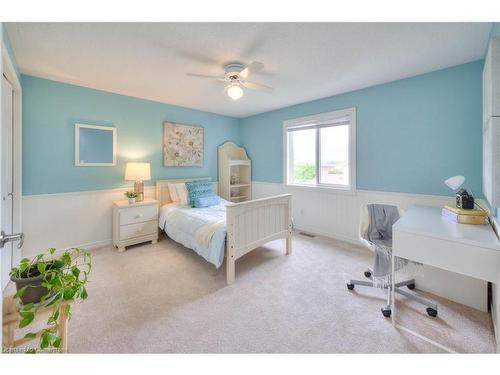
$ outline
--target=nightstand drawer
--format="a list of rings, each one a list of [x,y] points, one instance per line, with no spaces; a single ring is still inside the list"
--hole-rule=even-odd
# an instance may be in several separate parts
[[[132,207],[120,210],[120,225],[126,225],[136,223],[144,222],[152,220],[157,220],[158,216],[158,210],[157,205],[143,205],[145,206]]]
[[[158,229],[156,220],[150,221],[136,224],[132,224],[120,226],[120,232],[119,237],[120,241],[138,237],[154,234],[156,233]]]

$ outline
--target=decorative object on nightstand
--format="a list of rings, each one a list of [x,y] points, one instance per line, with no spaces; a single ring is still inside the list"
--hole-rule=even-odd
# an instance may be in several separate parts
[[[144,190],[144,185],[143,181],[147,181],[151,179],[150,163],[146,162],[128,162],[126,166],[125,175],[125,180],[130,181],[134,181],[134,191],[137,195],[136,198],[136,202],[140,202],[144,200],[144,195],[143,188]]]
[[[477,224],[484,225],[490,223],[488,212],[475,202],[472,192],[462,187],[465,181],[465,176],[454,176],[445,180],[445,184],[452,190],[456,192],[456,207],[446,205],[442,210],[442,216],[446,219],[455,223],[468,224]],[[474,209],[476,205],[479,209]]]
[[[159,204],[158,200],[148,199],[130,205],[127,200],[114,201],[113,206],[113,244],[121,252],[126,251],[124,247],[144,242],[150,241],[154,244],[158,239],[158,226]]]
[[[134,204],[136,203],[137,193],[136,193],[132,191],[128,191],[123,194],[127,197],[129,205],[130,204]]]
[[[218,191],[220,196],[225,199],[236,203],[246,201],[251,199],[251,161],[248,157],[245,149],[231,142],[226,142],[218,147],[218,181],[219,187]]]
[[[454,176],[445,180],[445,184],[452,190],[456,192],[456,207],[462,209],[474,209],[474,198],[471,192],[467,191],[467,189],[463,188],[459,190],[460,187],[464,184],[465,180],[465,176]]]

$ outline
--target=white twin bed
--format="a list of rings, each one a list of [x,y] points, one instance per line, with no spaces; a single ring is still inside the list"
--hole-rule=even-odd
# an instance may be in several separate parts
[[[203,208],[191,208],[172,201],[167,184],[183,183],[196,180],[210,180],[210,178],[159,180],[156,183],[156,196],[160,203],[160,215],[159,226],[169,237],[194,251],[219,269],[226,257],[227,284],[231,284],[235,278],[235,261],[249,252],[268,242],[281,238],[286,239],[286,255],[291,253],[292,222],[291,217],[291,194],[287,194],[238,203],[232,203],[222,200],[219,205]],[[213,188],[216,192],[216,182]]]

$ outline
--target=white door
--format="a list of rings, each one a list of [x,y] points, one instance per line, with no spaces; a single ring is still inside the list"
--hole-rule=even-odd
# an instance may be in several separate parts
[[[12,174],[12,153],[13,115],[12,111],[13,105],[13,90],[11,85],[6,78],[2,75],[2,106],[1,137],[1,144],[0,148],[1,152],[1,165],[0,206],[1,215],[0,224],[1,230],[7,235],[12,234],[13,229],[12,210],[13,205],[12,194],[13,181]],[[12,266],[13,252],[12,242],[7,242],[1,250],[1,272],[2,278],[1,282],[3,291],[9,280],[9,272]]]
[[[19,244],[22,245],[22,234],[13,234],[15,209],[14,202],[14,169],[15,157],[14,140],[15,92],[11,84],[6,77],[2,74],[1,105],[0,148],[1,163],[0,164],[0,174],[1,178],[0,185],[0,251],[1,255],[0,260],[1,290],[3,291],[9,280],[9,272],[12,267],[13,259],[19,258],[15,256],[14,251],[20,251],[17,247],[13,246],[13,241],[20,241]],[[20,194],[19,188],[16,188],[16,195]]]
[[[22,245],[22,234],[13,234],[12,232],[20,232],[21,226],[21,101],[22,89],[13,65],[2,42],[0,50],[0,78],[1,82],[0,99],[0,281],[1,285],[0,294],[0,310],[2,310],[3,295],[4,289],[9,279],[9,273],[12,263],[17,263],[21,258],[21,252],[17,245]],[[0,41],[2,32],[2,26],[0,22]],[[0,335],[0,347],[2,347],[2,335]],[[0,315],[0,324],[2,321],[2,315]]]

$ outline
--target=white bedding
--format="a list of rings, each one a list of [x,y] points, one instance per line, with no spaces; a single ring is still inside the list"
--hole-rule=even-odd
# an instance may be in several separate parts
[[[167,234],[172,239],[186,247],[191,249],[218,268],[222,265],[224,259],[226,232],[226,209],[227,201],[222,200],[219,205],[203,208],[194,208],[183,206],[178,203],[171,203],[161,207],[159,225]]]

